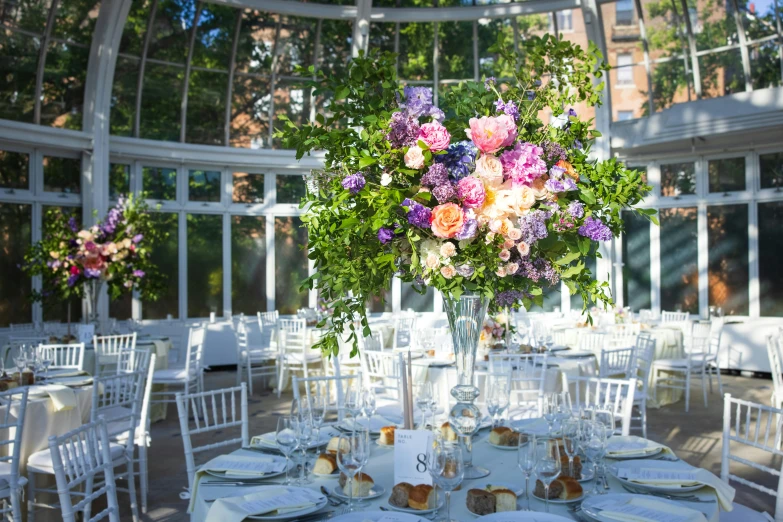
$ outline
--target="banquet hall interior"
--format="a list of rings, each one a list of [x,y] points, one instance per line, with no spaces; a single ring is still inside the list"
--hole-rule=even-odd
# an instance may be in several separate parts
[[[783,0],[0,0],[0,496],[3,520],[217,521],[264,520],[374,522],[442,520],[533,521],[783,521],[783,271],[778,267],[783,233]],[[465,82],[475,82],[477,97],[518,74],[499,47],[523,57],[545,39],[599,51],[608,67],[591,83],[602,100],[539,110],[539,121],[564,133],[577,117],[597,131],[592,141],[561,154],[623,165],[649,187],[638,204],[616,211],[622,230],[580,252],[581,267],[611,295],[611,307],[588,301],[564,279],[542,287],[542,295],[482,314],[470,357],[455,356],[466,323],[454,320],[448,295],[398,272],[342,326],[331,353],[320,348],[340,310],[313,281],[320,270],[309,203],[318,199],[318,175],[333,159],[321,149],[302,155],[286,133],[327,119],[346,94],[314,87],[316,81],[353,81],[352,63],[386,53],[403,94],[423,92],[433,107],[444,107]],[[466,371],[478,394],[466,401],[481,414],[469,430],[461,385]],[[336,124],[343,132],[369,122],[345,120]],[[370,172],[375,161],[368,152],[360,165]],[[368,181],[364,194],[386,186]]]

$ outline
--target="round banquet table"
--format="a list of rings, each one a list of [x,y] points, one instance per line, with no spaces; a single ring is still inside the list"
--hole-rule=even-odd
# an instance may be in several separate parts
[[[451,518],[466,522],[470,522],[477,519],[466,508],[467,491],[474,487],[482,488],[488,484],[504,482],[524,487],[524,477],[516,465],[516,452],[496,449],[488,445],[486,441],[488,434],[486,430],[479,433],[474,444],[473,461],[491,470],[491,474],[486,478],[464,481],[460,490],[452,493],[451,504]],[[378,498],[361,502],[364,510],[378,510],[380,506],[389,507],[387,501],[394,484],[394,449],[380,447],[372,443],[371,455],[368,465],[363,469],[377,484],[385,487],[386,493]],[[209,505],[203,498],[211,498],[251,494],[255,489],[251,487],[211,487],[205,484],[200,484],[191,517],[191,522],[205,522]],[[690,503],[682,503],[686,507],[702,511],[710,522],[718,522],[719,518],[718,502]],[[330,490],[336,486],[338,474],[328,478],[313,477],[313,484],[306,486],[316,491],[323,485]],[[580,520],[564,505],[550,504],[550,512],[575,520]],[[608,480],[612,493],[626,493],[620,483],[610,476]],[[714,493],[704,488],[694,493],[703,499],[715,499]],[[544,511],[544,502],[531,497],[531,508],[536,511]],[[259,453],[255,451],[237,450],[233,454],[244,454],[258,457]],[[322,511],[333,511],[338,515],[343,506],[332,507],[328,505]],[[582,484],[586,491],[592,488],[593,480]],[[518,505],[524,507],[523,499],[519,496]],[[535,480],[531,478],[531,493]],[[445,506],[440,512],[445,517]]]

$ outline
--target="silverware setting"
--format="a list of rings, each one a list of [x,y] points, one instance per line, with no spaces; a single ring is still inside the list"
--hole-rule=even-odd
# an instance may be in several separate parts
[[[715,503],[717,500],[707,499],[702,499],[694,495],[676,495],[640,490],[624,485],[623,488],[630,493],[654,496],[670,500],[677,501],[701,503]]]
[[[322,485],[319,490],[326,496],[328,502],[333,506],[337,506],[345,504],[345,500],[340,499],[333,495],[326,487]]]

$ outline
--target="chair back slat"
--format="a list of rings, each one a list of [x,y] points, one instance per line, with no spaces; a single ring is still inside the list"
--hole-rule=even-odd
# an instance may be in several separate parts
[[[592,352],[597,355],[607,346],[608,342],[607,335],[602,333],[588,333],[580,336],[577,348],[579,350]]]
[[[84,364],[85,346],[83,342],[77,344],[40,344],[38,350],[41,358],[51,361],[49,369],[71,369],[77,371],[84,371]]]
[[[608,350],[602,350],[600,355],[599,376],[604,378],[611,377],[617,377],[628,378],[633,376],[634,366],[636,355],[636,347],[620,348]]]
[[[510,375],[509,419],[516,419],[536,417],[543,415],[543,399],[546,382],[548,365],[548,354],[489,354],[488,375],[499,374],[506,374]]]
[[[360,374],[356,374],[342,376],[338,374],[333,376],[324,376],[301,378],[293,375],[292,382],[294,399],[301,402],[301,394],[300,387],[303,386],[305,393],[305,398],[308,404],[312,404],[314,400],[325,399],[327,412],[334,412],[340,421],[343,420],[345,408],[345,391],[352,385],[359,385],[363,376]]]
[[[403,356],[402,352],[361,351],[360,356],[362,371],[363,385],[368,388],[373,388],[377,396],[393,399],[401,399]]]
[[[662,311],[661,316],[661,322],[665,324],[668,323],[687,322],[689,319],[689,313],[687,312],[666,311]]]
[[[783,406],[783,358],[781,355],[781,350],[783,347],[780,336],[767,336],[767,352],[769,360],[773,383],[772,406],[777,407]]]
[[[117,362],[122,353],[136,348],[137,333],[134,332],[129,334],[102,336],[93,336],[93,343],[95,354],[96,373],[99,376],[109,373],[115,373]]]
[[[630,431],[633,402],[637,384],[637,378],[625,379],[615,379],[595,377],[572,376],[562,373],[563,389],[570,393],[573,407],[577,407],[612,412],[615,418],[621,419],[621,427],[617,430],[622,435],[628,435]]]

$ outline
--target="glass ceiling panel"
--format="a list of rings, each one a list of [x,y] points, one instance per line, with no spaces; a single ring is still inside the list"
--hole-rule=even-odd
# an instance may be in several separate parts
[[[123,32],[120,45],[120,53],[140,57],[143,50],[143,41],[148,27],[151,4],[151,0],[133,1],[130,9]]]
[[[697,50],[713,49],[719,47],[729,45],[735,45],[739,43],[739,38],[737,32],[737,27],[731,2],[715,0],[709,0],[697,3],[696,0],[688,0],[689,15],[693,29]]]
[[[738,0],[739,9],[748,40],[756,40],[768,36],[777,34],[777,22],[775,14],[776,4],[776,0]],[[783,12],[783,7],[778,9]]]
[[[170,141],[179,141],[180,136],[181,118],[182,87],[184,76],[184,68],[148,63],[146,67],[143,88],[140,124],[140,137],[143,138]]]
[[[78,130],[82,128],[82,117],[84,101],[84,86],[89,58],[89,47],[74,46],[62,43],[54,42],[49,45],[43,79],[43,98],[41,102],[41,124],[51,126]]]
[[[323,20],[321,25],[320,48],[318,51],[318,65],[319,69],[324,69],[326,73],[336,75],[345,73],[347,64],[351,57],[351,52],[353,29],[353,24],[351,21],[339,20]]]
[[[100,8],[100,0],[68,0],[59,2],[56,14],[56,19],[52,37],[73,42],[86,46],[90,45],[93,32]]]
[[[39,34],[43,34],[46,25],[48,13],[51,6],[51,0],[4,0],[0,6],[0,23],[7,27],[26,30]]]
[[[264,12],[247,10],[243,14],[236,58],[236,70],[241,72],[259,74],[270,74],[272,61],[272,54],[275,38],[275,29],[277,17]]]
[[[206,68],[228,70],[232,49],[236,23],[236,17],[241,15],[240,11],[232,7],[205,3],[202,8],[194,44],[192,65]]]
[[[314,57],[317,20],[309,18],[282,16],[280,31],[277,43],[277,54],[278,58],[277,71],[278,75],[294,75],[297,66],[307,67],[314,64]]]
[[[112,135],[127,136],[132,136],[135,114],[136,97],[140,60],[133,58],[127,58],[119,56],[116,64],[112,95],[110,125],[110,131]]]
[[[0,33],[0,68],[3,72],[0,76],[0,118],[26,122],[33,122],[34,115],[36,74],[39,50],[39,39],[6,30]]]
[[[474,79],[473,26],[473,22],[444,22],[438,24],[439,50],[438,71],[440,80],[449,79]]]
[[[148,54],[148,58],[182,64],[186,61],[190,35],[196,11],[196,0],[159,0],[155,17]]]

